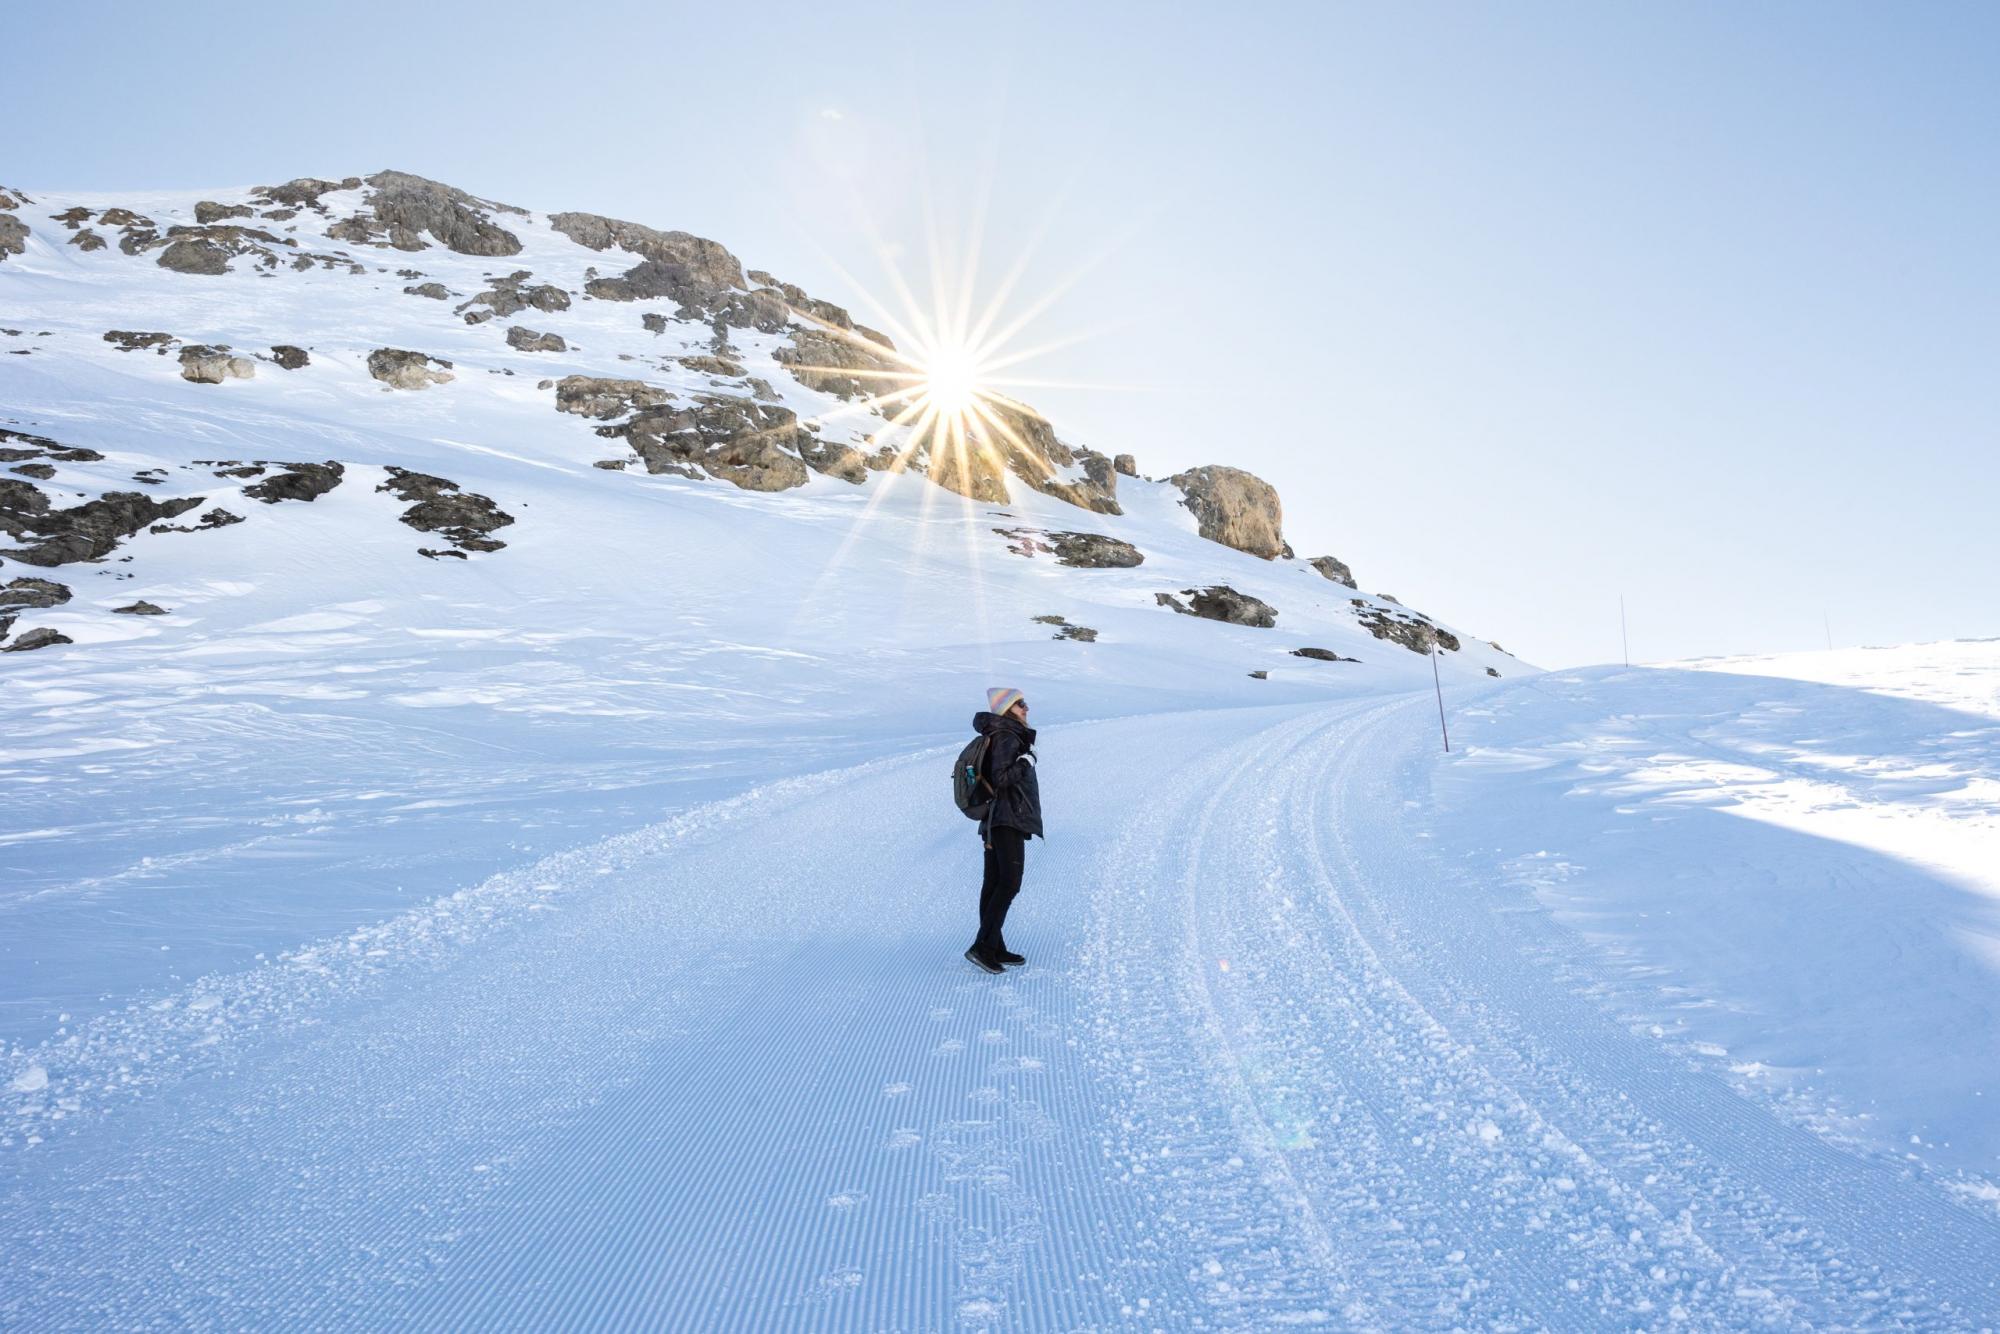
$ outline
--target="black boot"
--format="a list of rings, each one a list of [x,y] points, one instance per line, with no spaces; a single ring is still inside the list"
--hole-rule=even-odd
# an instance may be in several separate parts
[[[1005,944],[1003,940],[993,955],[1002,964],[1013,966],[1023,965],[1027,962],[1024,956],[1010,950]]]
[[[976,942],[965,951],[964,957],[978,967],[991,974],[998,974],[1004,971],[1002,964],[994,957],[983,950],[979,944]]]

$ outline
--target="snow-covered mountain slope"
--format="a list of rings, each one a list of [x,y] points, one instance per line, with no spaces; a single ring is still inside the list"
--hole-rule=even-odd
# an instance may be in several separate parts
[[[786,782],[499,878],[490,885],[108,1018],[12,1067],[12,1152],[0,1167],[0,1319],[25,1326],[638,1327],[725,1329],[1280,1328],[1986,1328],[2000,1315],[2000,1209],[1923,1146],[1887,1153],[1743,1087],[1687,1031],[1733,997],[1614,956],[1521,876],[1495,881],[1489,858],[1506,831],[1472,792],[1518,784],[1484,739],[1448,758],[1437,749],[1431,698],[1423,694],[1160,714],[1048,728],[1042,770],[1052,838],[1036,847],[1008,937],[1032,962],[997,979],[959,963],[978,848],[930,804],[944,749]],[[1783,900],[1815,886],[1829,863],[1797,838],[1745,820],[1740,838],[1709,834],[1740,899]],[[1811,1041],[1828,936],[1802,929],[1766,965],[1802,989],[1761,1016],[1766,1042]],[[1600,674],[1494,685],[1458,722],[1477,733],[1553,700],[1582,717]],[[1563,828],[1647,843],[1657,825],[1586,794]],[[1936,955],[1874,958],[1882,1009],[1918,998]],[[1578,860],[1567,886],[1628,886],[1627,862]],[[1636,1013],[1648,988],[1687,1022],[1665,1032]],[[1756,909],[1699,903],[1721,937]],[[1503,814],[1540,819],[1533,795]]]
[[[1191,707],[1302,701],[1428,685],[1434,641],[1447,686],[1526,670],[1495,648],[1333,580],[1345,567],[1283,556],[1275,494],[1222,472],[1152,482],[1064,443],[1023,408],[990,457],[938,458],[934,441],[867,409],[852,371],[897,363],[839,308],[766,280],[710,241],[579,214],[523,213],[409,177],[204,193],[83,198],[8,190],[0,204],[26,231],[0,265],[0,503],[0,648],[70,639],[0,656],[0,1039],[35,1042],[135,995],[361,924],[554,848],[588,842],[761,780],[907,749],[959,733],[988,685],[1020,685],[1049,722]],[[1176,613],[1219,584],[1274,608],[1275,625],[1235,624]],[[104,919],[131,913],[139,929],[105,932]]]
[[[2000,1323],[2000,1144],[1986,1109],[2000,1057],[1995,644],[1546,675],[1286,554],[1274,495],[1226,469],[1151,482],[1019,415],[1004,449],[953,457],[840,396],[842,377],[892,354],[836,308],[747,272],[714,243],[577,214],[533,215],[398,176],[173,198],[0,198],[1,557],[0,817],[0,1327],[883,1328],[1988,1328]],[[963,963],[980,853],[942,787],[969,713],[996,683],[1033,700],[1049,828],[1007,933],[1031,964],[994,979]],[[1431,645],[1454,747],[1440,750]]]

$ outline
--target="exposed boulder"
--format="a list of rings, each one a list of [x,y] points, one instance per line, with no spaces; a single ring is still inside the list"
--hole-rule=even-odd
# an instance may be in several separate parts
[[[72,596],[71,590],[60,582],[34,577],[17,577],[0,587],[0,608],[9,611],[50,608],[69,602]]]
[[[450,361],[403,349],[383,348],[371,352],[367,360],[368,369],[372,377],[393,389],[417,390],[455,380]]]
[[[404,287],[405,294],[436,300],[448,300],[451,295],[450,290],[441,282],[431,281]]]
[[[31,233],[27,225],[11,214],[7,213],[0,213],[0,262],[4,262],[7,257],[24,253],[26,241]]]
[[[93,230],[86,228],[73,233],[68,243],[87,253],[104,249],[107,243],[100,234]]]
[[[1200,536],[1265,559],[1273,559],[1285,553],[1281,505],[1276,489],[1248,472],[1226,466],[1210,465],[1187,470],[1168,479],[1183,492],[1183,504],[1196,516]]]
[[[243,495],[267,504],[291,501],[311,502],[339,485],[344,475],[343,464],[330,460],[323,463],[292,462],[281,465],[287,470],[244,488]]]
[[[0,211],[10,211],[18,209],[33,201],[26,195],[16,188],[8,188],[0,187]]]
[[[420,531],[442,533],[462,555],[465,551],[489,552],[503,549],[506,544],[487,535],[496,529],[513,524],[514,517],[500,510],[489,497],[462,491],[456,483],[435,476],[391,466],[387,467],[389,477],[375,489],[379,492],[389,491],[411,506],[401,517],[402,522]],[[425,551],[434,558],[446,553]]]
[[[166,609],[141,599],[129,605],[112,609],[115,614],[148,615],[163,615],[168,614]]]
[[[1267,680],[1269,676],[1268,670],[1253,670],[1247,674],[1252,679],[1263,680]]]
[[[149,524],[178,515],[203,503],[200,496],[158,501],[144,493],[115,491],[67,509],[52,509],[45,495],[28,483],[0,477],[0,532],[31,545],[1,550],[0,555],[42,568],[103,557],[115,549],[118,543]]]
[[[113,344],[123,351],[129,352],[150,348],[163,357],[171,347],[178,345],[179,340],[169,333],[161,332],[142,332],[111,330],[103,334],[103,341]]]
[[[425,233],[455,253],[491,257],[517,255],[522,248],[519,238],[492,220],[492,211],[525,215],[525,210],[476,197],[441,183],[399,171],[384,171],[365,178],[371,192],[364,198],[362,211],[329,227],[327,235],[350,243],[393,247],[406,252],[426,248]]]
[[[218,245],[205,239],[185,238],[170,243],[158,258],[157,263],[160,267],[183,273],[207,275],[219,275],[229,271],[229,252]]]
[[[649,312],[642,315],[642,324],[644,328],[656,335],[664,333],[667,325],[667,319],[665,315],[655,312]]]
[[[1460,640],[1419,613],[1373,606],[1362,599],[1350,599],[1351,604],[1358,608],[1357,617],[1361,625],[1377,638],[1397,644],[1419,654],[1429,655],[1435,648],[1445,651],[1458,651],[1461,646]]]
[[[1322,556],[1309,559],[1308,564],[1325,578],[1350,589],[1357,587],[1350,568],[1343,562],[1331,556]]]
[[[292,345],[272,345],[272,359],[281,369],[294,370],[307,366],[310,361],[308,353],[302,348]]]
[[[14,473],[37,480],[50,480],[56,475],[56,469],[47,463],[21,463],[8,470]]]
[[[517,324],[508,330],[507,339],[509,346],[517,350],[529,352],[563,352],[568,350],[568,345],[562,337],[553,333],[537,333]]]
[[[1023,528],[994,528],[995,532],[1007,538],[1010,552],[1032,558],[1039,553],[1054,553],[1058,564],[1078,568],[1130,568],[1143,564],[1143,554],[1129,542],[1097,533],[1060,532]]]
[[[1113,461],[1114,471],[1124,476],[1137,477],[1136,460],[1132,454],[1117,454]]]
[[[1170,593],[1155,593],[1156,603],[1183,614],[1240,625],[1262,628],[1274,627],[1278,612],[1268,604],[1225,585],[1216,585],[1201,589],[1181,590],[1191,600],[1186,604]]]
[[[1499,678],[1502,674],[1495,668],[1489,665],[1485,670],[1489,677]]]
[[[556,406],[559,411],[601,420],[610,420],[643,409],[658,407],[674,400],[677,396],[671,392],[636,380],[570,375],[556,383]]]
[[[179,354],[182,378],[193,383],[218,384],[229,378],[249,379],[255,375],[255,362],[249,358],[231,355],[227,346],[190,345],[182,348]]]
[[[60,644],[67,644],[75,642],[71,638],[51,628],[41,627],[25,632],[0,648],[0,652],[29,651]]]
[[[1330,662],[1358,662],[1358,659],[1344,657],[1329,649],[1313,647],[1301,647],[1291,651],[1291,655],[1314,660]]]
[[[233,219],[253,216],[254,211],[249,205],[227,205],[217,202],[204,200],[197,203],[195,207],[196,222],[203,225],[210,225]]]

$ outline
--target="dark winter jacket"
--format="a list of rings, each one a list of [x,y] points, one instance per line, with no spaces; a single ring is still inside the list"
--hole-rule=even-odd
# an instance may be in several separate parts
[[[978,827],[983,838],[992,827],[1014,828],[1031,837],[1043,834],[1037,770],[1033,750],[1036,731],[1013,718],[980,711],[973,720],[974,731],[991,737],[984,774],[995,791],[990,812]]]

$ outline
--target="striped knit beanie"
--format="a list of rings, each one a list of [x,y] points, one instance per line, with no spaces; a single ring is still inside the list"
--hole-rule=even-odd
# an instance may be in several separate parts
[[[1014,704],[1025,698],[1020,690],[1011,688],[992,688],[987,691],[990,711],[995,714],[1004,716]]]

